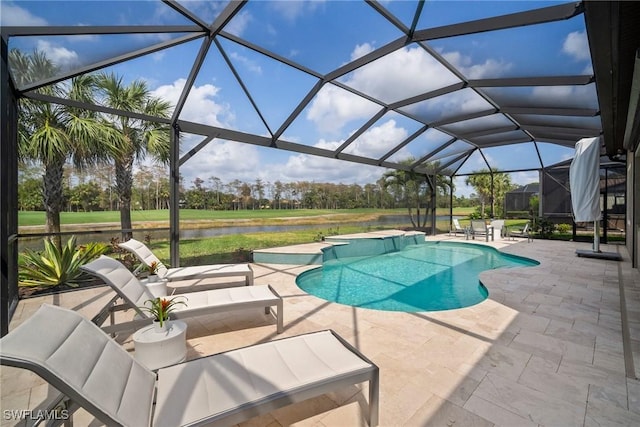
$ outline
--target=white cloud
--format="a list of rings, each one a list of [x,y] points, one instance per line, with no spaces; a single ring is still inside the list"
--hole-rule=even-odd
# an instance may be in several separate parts
[[[512,64],[499,60],[489,58],[480,64],[473,64],[471,58],[456,51],[457,52],[448,52],[443,54],[443,57],[469,79],[495,78],[504,75],[506,71],[512,68]]]
[[[247,182],[254,182],[259,178],[266,182],[287,182],[302,181],[364,184],[373,182],[385,172],[385,168],[364,165],[323,157],[291,153],[285,156],[277,150],[235,142],[214,140],[183,165],[180,170],[185,187],[190,187],[196,176],[206,181],[210,176],[216,176],[226,183],[237,179]],[[198,144],[203,138],[186,135],[183,141],[186,150]],[[334,141],[322,141],[316,145],[334,149],[341,143]]]
[[[262,74],[262,70],[261,66],[254,61],[246,57],[241,55],[236,52],[232,52],[229,56],[237,62],[241,64],[249,71],[258,75]]]
[[[298,181],[302,180],[307,181],[341,183],[350,183],[364,184],[374,182],[386,171],[386,169],[378,167],[347,162],[336,159],[300,154],[290,156],[285,165],[272,165],[268,172],[270,181],[274,181],[278,179],[285,182]]]
[[[206,84],[199,86],[193,85],[181,114],[180,118],[186,120],[213,126],[227,126],[233,122],[235,116],[227,105],[216,103],[214,99],[218,93],[220,89],[210,84]],[[175,106],[185,86],[186,79],[179,79],[169,85],[163,85],[152,91],[152,95],[166,100]]]
[[[450,118],[470,112],[489,110],[494,107],[475,92],[467,88],[450,93],[444,96],[434,98],[413,104],[403,108],[406,111],[429,122],[434,122],[444,118]]]
[[[372,45],[368,43],[365,43],[361,45],[356,45],[356,46],[352,52],[350,57],[351,61],[353,61],[359,58],[364,56],[369,53],[373,51],[374,49]]]
[[[536,171],[527,171],[525,172],[519,172],[511,173],[510,175],[512,183],[522,186],[528,184],[532,183],[539,182],[539,173]]]
[[[240,36],[242,35],[253,19],[252,15],[245,11],[241,11],[235,15],[233,19],[225,27],[225,31]]]
[[[422,48],[415,46],[413,47],[404,47],[358,69],[344,78],[342,82],[366,94],[386,102],[393,102],[410,97],[458,82],[457,77],[447,70]]]
[[[390,120],[378,126],[371,128],[364,133],[345,149],[345,153],[376,159],[381,157],[388,152],[400,142],[406,139],[408,135],[407,130],[401,127],[398,127],[395,120]]]
[[[585,31],[577,31],[568,34],[563,44],[562,51],[572,57],[576,60],[590,60],[590,54],[588,40],[587,36]]]
[[[198,177],[206,181],[210,176],[216,176],[227,182],[238,179],[252,183],[257,177],[255,173],[263,167],[257,147],[249,144],[218,140],[214,140],[181,166],[180,170],[185,186],[189,187],[194,179]],[[204,137],[185,136],[181,145],[191,148],[201,141]]]
[[[417,46],[402,48],[354,71],[341,79],[341,82],[377,99],[390,103],[460,82],[458,78],[450,72],[423,49]],[[364,99],[330,85],[326,85],[314,99],[307,113],[307,117],[323,132],[337,133],[351,120],[369,118],[378,111],[380,107]],[[451,63],[461,68],[469,78],[495,77],[501,75],[510,68],[511,64],[490,58],[479,64],[474,64],[471,59],[456,52],[449,52],[443,54]],[[462,91],[445,97],[433,99],[429,102],[430,108],[438,109],[436,116],[440,117],[446,112],[454,110],[462,113],[491,107],[482,98]],[[351,55],[352,60],[370,52],[372,47],[369,43],[356,45]]]
[[[318,6],[322,4],[324,0],[305,1],[293,0],[289,0],[287,1],[274,1],[268,3],[271,8],[275,10],[278,15],[291,22],[295,21],[301,15],[314,12]]]
[[[553,104],[558,107],[580,105],[587,107],[596,105],[597,101],[595,89],[592,85],[584,85],[582,86],[543,86],[534,88],[532,92],[533,98],[539,100],[541,104],[546,105]]]
[[[5,26],[45,26],[49,23],[44,19],[34,15],[25,9],[6,1],[0,1],[0,25]]]
[[[158,62],[162,61],[165,57],[166,53],[166,49],[165,51],[161,51],[153,53],[151,56],[154,62]]]
[[[48,41],[44,40],[38,40],[36,46],[37,50],[44,52],[47,58],[48,58],[55,64],[63,68],[69,68],[79,63],[78,54],[74,51],[62,47],[56,46]]]
[[[356,119],[368,118],[380,110],[380,106],[360,97],[335,86],[329,84],[324,86],[314,99],[307,113],[307,119],[311,120],[321,132],[326,132],[332,134],[340,132],[343,126],[350,121]]]

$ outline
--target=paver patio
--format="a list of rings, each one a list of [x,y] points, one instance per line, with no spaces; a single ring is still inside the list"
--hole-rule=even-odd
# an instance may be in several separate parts
[[[472,242],[491,245],[507,252],[533,258],[542,263],[536,267],[486,271],[480,277],[489,291],[489,299],[469,308],[438,312],[404,313],[360,309],[323,301],[300,290],[295,284],[296,275],[312,266],[253,264],[256,284],[271,284],[285,300],[285,333],[276,336],[272,320],[260,310],[213,315],[188,320],[188,359],[289,335],[331,328],[347,339],[380,367],[380,426],[561,426],[640,425],[640,381],[629,376],[640,377],[640,272],[632,268],[625,246],[602,245],[602,250],[621,253],[625,261],[619,262],[576,257],[575,248],[588,249],[590,244],[537,240],[528,244],[525,239],[510,241],[498,239],[494,242]],[[352,387],[290,406],[243,423],[248,426],[365,426],[366,393]],[[4,410],[32,409],[55,393],[35,375],[17,369],[2,367],[0,407]],[[30,315],[44,302],[74,308],[91,318],[114,294],[109,288],[104,287],[57,295],[21,300],[13,319],[12,328]],[[628,330],[626,366],[623,338],[620,282],[624,287]],[[80,410],[74,420],[77,426],[101,424]],[[462,241],[460,237],[441,235],[427,239]],[[131,337],[119,337],[125,347],[132,350]],[[17,424],[3,415],[2,426]],[[624,374],[634,368],[636,374]]]

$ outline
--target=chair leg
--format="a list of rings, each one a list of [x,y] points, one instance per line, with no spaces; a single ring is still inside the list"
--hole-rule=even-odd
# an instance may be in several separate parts
[[[372,374],[372,378],[369,382],[369,427],[374,427],[378,425],[379,419],[379,370],[377,367]]]

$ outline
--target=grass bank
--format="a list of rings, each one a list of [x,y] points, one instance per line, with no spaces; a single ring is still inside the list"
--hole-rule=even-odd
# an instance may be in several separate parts
[[[339,226],[320,229],[300,230],[285,232],[272,232],[246,233],[199,239],[184,239],[180,241],[181,265],[194,265],[203,264],[247,262],[251,261],[251,251],[261,249],[320,241],[323,236],[364,232],[382,228],[377,228],[358,226]],[[169,241],[153,241],[149,244],[156,255],[166,263],[169,259]]]
[[[270,209],[256,210],[243,210],[229,211],[180,209],[179,214],[181,221],[196,221],[229,222],[280,220],[302,219],[313,217],[322,217],[339,221],[354,216],[404,215],[407,209],[337,209],[333,210],[319,209],[275,210]],[[61,221],[62,225],[85,224],[120,224],[120,211],[101,211],[99,212],[61,212]],[[133,223],[142,223],[169,222],[169,210],[140,210],[131,212]],[[43,226],[45,222],[45,213],[40,211],[20,211],[18,217],[19,226]]]
[[[386,215],[407,215],[407,209],[403,208],[396,209],[337,209],[333,210],[321,209],[273,210],[272,209],[254,210],[221,211],[213,210],[196,210],[180,209],[179,214],[181,222],[188,222],[195,227],[199,223],[209,226],[226,226],[230,224],[237,225],[241,223],[254,224],[305,223],[332,223],[371,219]],[[105,226],[109,224],[119,227],[120,219],[119,211],[102,211],[98,212],[61,212],[61,222],[65,228],[75,225]],[[157,226],[168,226],[169,220],[169,210],[164,210],[131,211],[133,222],[138,225],[151,224],[156,223]],[[18,223],[20,227],[40,227],[45,225],[45,213],[38,211],[21,211],[18,215]],[[472,212],[474,208],[456,208],[453,215],[466,216]],[[448,209],[438,209],[437,215],[448,215]]]

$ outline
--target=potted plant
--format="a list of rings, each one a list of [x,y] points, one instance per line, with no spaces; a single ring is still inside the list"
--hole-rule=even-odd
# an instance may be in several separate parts
[[[159,297],[145,301],[145,305],[140,307],[139,308],[151,314],[154,318],[154,327],[156,332],[163,332],[168,329],[169,317],[170,313],[175,310],[176,306],[180,304],[186,306],[187,297],[181,295],[171,298],[165,298]]]
[[[159,263],[155,261],[152,261],[148,268],[149,271],[148,280],[149,283],[157,282],[158,278],[157,272],[159,265]]]

